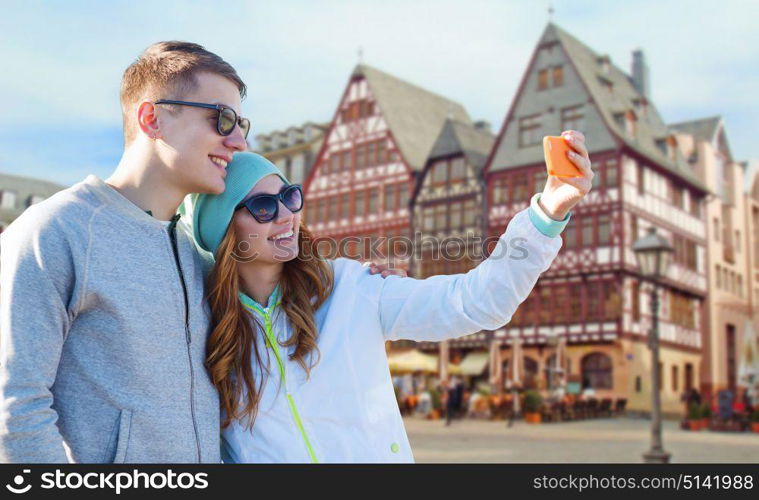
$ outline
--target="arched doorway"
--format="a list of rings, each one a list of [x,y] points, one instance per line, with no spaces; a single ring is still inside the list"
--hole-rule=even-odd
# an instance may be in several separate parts
[[[594,389],[612,389],[613,385],[613,378],[612,359],[607,355],[600,352],[594,352],[584,356],[581,361],[582,387],[588,386]]]

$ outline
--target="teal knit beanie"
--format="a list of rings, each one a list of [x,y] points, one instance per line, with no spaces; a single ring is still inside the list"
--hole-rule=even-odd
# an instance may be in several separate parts
[[[240,152],[234,154],[231,162],[227,165],[226,186],[225,191],[220,195],[200,194],[190,195],[179,212],[191,217],[193,234],[196,242],[200,248],[214,254],[221,242],[233,217],[235,208],[261,179],[272,174],[278,175],[285,183],[290,184],[283,173],[272,163],[261,155],[249,152]]]

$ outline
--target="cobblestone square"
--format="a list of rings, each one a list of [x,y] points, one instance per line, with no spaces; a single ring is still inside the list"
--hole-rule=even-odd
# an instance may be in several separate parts
[[[413,417],[404,419],[416,461],[420,463],[605,463],[642,463],[641,455],[648,449],[650,441],[650,424],[648,420],[631,418],[601,419],[534,425],[517,420],[511,428],[507,428],[506,422],[465,419],[455,421],[447,428],[442,420],[431,421]],[[759,433],[721,433],[709,431],[694,432],[681,430],[676,421],[664,421],[663,426],[664,449],[672,454],[671,463],[759,463]]]

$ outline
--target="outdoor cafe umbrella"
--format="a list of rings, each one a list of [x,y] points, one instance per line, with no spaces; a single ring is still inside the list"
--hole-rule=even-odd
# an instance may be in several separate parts
[[[433,374],[438,372],[438,355],[423,353],[417,350],[410,350],[398,353],[393,353],[388,356],[388,363],[391,372],[396,374],[421,372]],[[449,372],[455,374],[459,371],[457,365],[450,365]]]

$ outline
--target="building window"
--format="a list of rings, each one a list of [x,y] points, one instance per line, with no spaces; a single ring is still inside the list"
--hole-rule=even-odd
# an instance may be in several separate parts
[[[369,193],[369,199],[368,214],[374,214],[378,213],[379,209],[378,203],[379,193],[379,188],[372,188]]]
[[[27,207],[29,207],[33,205],[41,202],[44,201],[45,197],[44,196],[36,195],[30,195],[27,201]]]
[[[577,230],[576,217],[571,218],[562,234],[563,239],[565,248],[575,248],[577,245]]]
[[[495,205],[499,204],[506,203],[508,199],[508,183],[506,177],[501,177],[493,181],[492,196],[492,204]]]
[[[528,178],[526,173],[519,173],[514,175],[513,190],[513,195],[512,202],[516,203],[524,201],[529,198],[528,187]]]
[[[326,222],[328,214],[327,213],[327,208],[328,200],[325,198],[323,198],[318,201],[317,220],[320,222]]]
[[[640,164],[639,166],[638,164],[637,175],[638,192],[640,195],[644,194],[645,190],[645,186],[644,181],[645,180],[644,173],[644,168],[642,164]]]
[[[538,72],[538,90],[544,90],[548,88],[548,69],[543,69]]]
[[[590,246],[594,244],[593,233],[594,226],[593,225],[593,216],[589,215],[586,215],[580,219],[581,235],[581,246]]]
[[[0,192],[0,207],[7,209],[14,209],[16,205],[16,196],[17,196],[16,192],[9,190],[5,190]]]
[[[588,386],[594,389],[612,389],[612,366],[611,359],[608,355],[598,352],[594,352],[583,357],[581,362],[582,382],[583,386]]]
[[[542,140],[541,132],[540,115],[534,115],[520,118],[519,125],[519,146],[523,147],[540,144]]]
[[[719,220],[716,216],[713,219],[713,226],[714,240],[718,242],[719,240],[720,242],[720,227]]]
[[[686,253],[685,260],[685,264],[687,268],[693,271],[698,271],[697,247],[695,242],[686,239],[685,248]]]
[[[686,363],[684,372],[684,390],[688,393],[693,387],[693,381],[694,383],[693,374],[693,365],[690,363]]]
[[[399,202],[399,208],[402,209],[408,208],[409,199],[408,198],[408,186],[405,182],[399,185],[399,196],[398,194]]]
[[[539,316],[540,320],[540,324],[551,324],[554,317],[553,303],[551,295],[551,287],[547,286],[540,287],[539,302],[540,311]]]
[[[387,211],[396,210],[395,203],[395,197],[396,185],[394,184],[384,186],[384,210]]]
[[[607,214],[603,215],[600,215],[598,219],[599,237],[599,245],[607,245],[611,242],[610,227],[610,216]]]
[[[447,225],[447,205],[443,204],[439,204],[434,207],[435,218],[434,229],[439,231],[445,229]]]
[[[584,124],[584,104],[574,106],[565,108],[561,110],[561,130],[573,130],[582,131],[585,129]]]
[[[339,171],[340,167],[339,163],[340,157],[338,153],[333,153],[330,157],[328,162],[326,166],[326,173],[333,173]]]
[[[552,74],[553,86],[556,87],[562,86],[564,82],[563,67],[559,65],[552,68]]]
[[[350,216],[350,193],[344,193],[341,197],[341,208],[340,213],[341,211],[340,217],[344,219]]]
[[[455,229],[462,227],[462,221],[463,203],[459,202],[455,202],[450,204],[450,228]]]
[[[722,289],[722,275],[721,268],[719,264],[718,263],[715,267],[716,281],[716,285],[718,289]]]
[[[465,163],[463,158],[457,158],[452,161],[451,166],[451,173],[450,175],[451,181],[463,181],[466,175]]]
[[[337,199],[333,198],[329,200],[328,205],[328,213],[329,211],[328,219],[329,221],[333,221],[337,220],[338,216],[338,206]]]
[[[673,392],[677,393],[678,389],[678,382],[679,378],[678,367],[679,366],[673,365],[671,370],[672,374],[672,388]]]
[[[467,200],[464,204],[463,222],[465,226],[471,226],[477,223],[477,215],[479,211],[475,204],[475,200]]]
[[[443,161],[438,163],[433,166],[432,179],[433,186],[434,185],[444,184],[447,180],[447,174],[448,166],[447,162]]]
[[[690,212],[694,217],[701,218],[701,205],[700,201],[696,199],[694,194],[691,192],[690,199]]]
[[[635,389],[636,393],[640,393],[642,390],[642,380],[641,376],[637,375],[635,379]]]
[[[600,164],[598,161],[591,161],[591,170],[593,171],[594,175],[592,179],[592,188],[595,189],[599,188],[601,181]]]
[[[687,296],[678,292],[670,291],[670,317],[673,323],[692,329],[695,328],[695,319],[694,315],[695,311],[693,301]]]
[[[543,168],[540,169],[533,174],[533,181],[534,185],[533,190],[534,193],[542,192],[544,190],[547,179],[547,171]]]
[[[377,165],[384,165],[387,161],[386,142],[383,138],[377,142]]]
[[[620,316],[621,310],[621,298],[616,283],[612,281],[606,281],[603,285],[604,315],[604,320],[615,320]]]
[[[631,243],[634,243],[638,238],[639,231],[638,230],[638,218],[635,214],[631,214]]]
[[[376,164],[376,142],[369,142],[367,145],[367,166],[371,167]]]
[[[586,289],[587,295],[587,306],[586,321],[597,321],[600,317],[599,307],[600,303],[599,299],[600,287],[598,282],[589,282]]]
[[[736,253],[740,253],[741,245],[741,235],[740,230],[735,230],[735,241]]]
[[[605,185],[607,189],[614,188],[618,187],[618,161],[615,159],[610,159],[606,161],[605,167],[605,171],[606,177]]]
[[[365,216],[365,191],[359,191],[355,193],[355,216]]]
[[[355,149],[356,159],[356,169],[363,169],[366,165],[366,144],[358,144]]]
[[[640,321],[640,284],[637,280],[632,282],[631,298],[632,320],[636,322]]]
[[[682,210],[686,209],[685,208],[684,203],[684,190],[681,186],[672,185],[672,201],[673,205]]]
[[[425,207],[423,210],[423,231],[432,231],[434,228],[434,213],[432,207]]]

